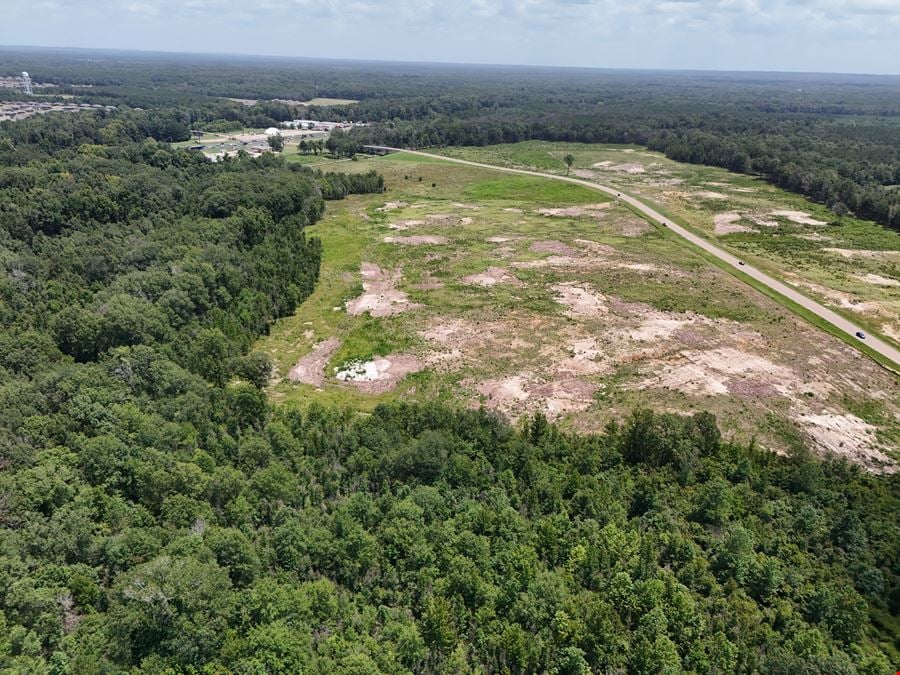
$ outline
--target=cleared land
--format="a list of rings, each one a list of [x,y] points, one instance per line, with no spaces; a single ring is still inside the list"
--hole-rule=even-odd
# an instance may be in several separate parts
[[[875,224],[848,216],[839,218],[823,207],[750,177],[733,174],[720,169],[676,163],[661,155],[638,147],[530,142],[482,148],[449,148],[440,152],[457,158],[560,174],[565,174],[564,154],[571,153],[575,158],[572,176],[608,185],[618,186],[753,266],[785,282],[895,347],[900,346],[900,235]]]
[[[279,379],[270,389],[274,398],[301,403],[317,400],[344,403],[363,411],[386,399],[449,400],[492,408],[514,417],[541,411],[571,428],[596,429],[641,405],[672,411],[713,409],[728,434],[747,441],[752,437],[775,451],[785,451],[805,439],[820,450],[842,453],[873,468],[892,468],[890,457],[898,441],[898,379],[839,340],[822,333],[680,244],[668,230],[651,226],[621,204],[580,186],[445,163],[405,154],[339,165],[350,172],[375,167],[387,177],[389,194],[353,198],[329,205],[328,216],[309,231],[323,239],[325,255],[320,286],[295,315],[278,323],[260,345],[275,358]]]
[[[227,154],[231,155],[243,150],[251,153],[268,152],[269,148],[265,129],[243,129],[239,131],[218,133],[205,132],[198,138],[172,144],[176,147],[185,148],[199,145],[203,146],[201,151],[208,157],[218,158]],[[298,144],[301,139],[314,140],[325,140],[329,133],[316,131],[285,129],[279,131],[286,143],[281,153],[289,161],[313,164],[335,161],[323,155],[299,154]]]

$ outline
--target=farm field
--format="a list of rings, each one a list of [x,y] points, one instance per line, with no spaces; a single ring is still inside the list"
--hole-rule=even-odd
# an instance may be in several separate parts
[[[439,153],[469,160],[563,174],[567,171],[562,158],[569,153],[575,158],[571,175],[613,186],[618,186],[763,270],[775,276],[897,346],[900,342],[900,234],[875,224],[848,216],[838,217],[824,207],[750,177],[711,167],[678,163],[641,147],[533,142],[478,148],[446,148]]]
[[[439,400],[491,408],[514,419],[540,411],[570,430],[598,430],[640,406],[676,411],[703,409],[715,412],[726,435],[783,453],[807,440],[819,451],[840,453],[870,467],[892,469],[899,411],[897,378],[837,339],[823,333],[700,257],[664,229],[654,227],[618,203],[580,186],[456,165],[405,154],[340,164],[346,172],[376,169],[385,175],[388,192],[329,203],[326,217],[308,231],[322,240],[325,254],[318,288],[293,316],[279,321],[257,347],[273,356],[277,373],[269,392],[274,399],[291,404],[336,403],[365,411],[386,400]],[[524,144],[459,152],[480,161],[513,162],[553,171],[558,147]],[[576,167],[609,161],[603,155],[632,160],[630,149],[583,146]],[[629,190],[670,207],[649,185],[630,185]],[[684,214],[694,212],[685,197]]]

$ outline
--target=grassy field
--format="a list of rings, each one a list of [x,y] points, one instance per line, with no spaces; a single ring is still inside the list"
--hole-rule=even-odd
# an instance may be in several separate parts
[[[530,142],[481,148],[449,148],[442,151],[446,155],[488,163],[566,173],[561,157],[570,152],[575,158],[572,175],[623,188],[767,272],[786,281],[812,297],[896,345],[900,345],[900,234],[873,223],[848,216],[838,217],[824,207],[750,177],[710,167],[681,164],[636,146],[613,146]]]
[[[359,100],[322,97],[317,97],[305,102],[306,105],[311,106],[332,106],[349,105],[357,103]]]
[[[897,446],[897,380],[860,354],[813,327],[702,258],[664,229],[657,229],[621,205],[589,189],[542,179],[514,176],[402,154],[334,165],[344,171],[378,170],[385,175],[388,192],[329,203],[325,218],[309,231],[322,239],[325,254],[320,285],[295,315],[278,322],[258,346],[273,356],[278,376],[269,393],[284,403],[333,402],[365,412],[384,400],[444,400],[466,405],[486,405],[514,418],[540,410],[569,428],[594,430],[640,406],[672,411],[713,410],[728,435],[784,452],[803,436],[821,449],[842,452],[874,467]]]

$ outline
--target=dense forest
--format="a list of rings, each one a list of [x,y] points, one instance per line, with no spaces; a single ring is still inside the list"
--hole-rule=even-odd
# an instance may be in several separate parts
[[[856,466],[804,456],[779,457],[722,441],[712,415],[679,416],[642,411],[600,435],[565,435],[539,416],[516,428],[486,412],[397,404],[360,417],[340,409],[272,407],[264,393],[272,364],[251,348],[255,338],[309,294],[317,278],[321,245],[304,230],[322,216],[328,199],[384,190],[380,176],[322,174],[269,157],[211,162],[151,138],[163,124],[180,123],[179,112],[123,111],[46,116],[0,127],[0,648],[0,670],[13,673],[404,673],[408,672],[889,673],[900,658],[899,479],[868,475]]]
[[[168,111],[169,116],[152,136],[161,141],[184,140],[191,126],[223,131],[242,125],[263,127],[301,115],[317,119],[367,121],[373,126],[355,129],[339,150],[346,155],[371,142],[403,146],[480,145],[527,140],[633,143],[666,153],[671,159],[723,167],[736,172],[757,174],[782,187],[807,196],[842,214],[849,212],[894,228],[900,227],[900,77],[882,76],[764,73],[665,72],[384,63],[68,50],[0,49],[0,75],[29,70],[36,80],[61,85],[51,91],[89,102]],[[358,99],[353,106],[298,108],[275,99],[308,100],[318,96]],[[221,97],[261,99],[255,106],[245,106]]]

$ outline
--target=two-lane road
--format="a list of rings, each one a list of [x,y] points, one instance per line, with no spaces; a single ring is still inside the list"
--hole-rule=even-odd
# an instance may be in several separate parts
[[[845,333],[854,341],[861,342],[855,335],[863,329],[842,316],[773,277],[747,264],[741,265],[738,258],[701,237],[678,225],[648,205],[616,188],[581,179],[522,169],[517,169],[459,159],[426,152],[385,147],[386,150],[398,151],[496,171],[540,177],[572,183],[603,192],[619,199],[654,221],[665,226],[673,232],[742,273],[752,278],[824,320]],[[865,344],[900,368],[900,350],[873,335],[866,335]]]

